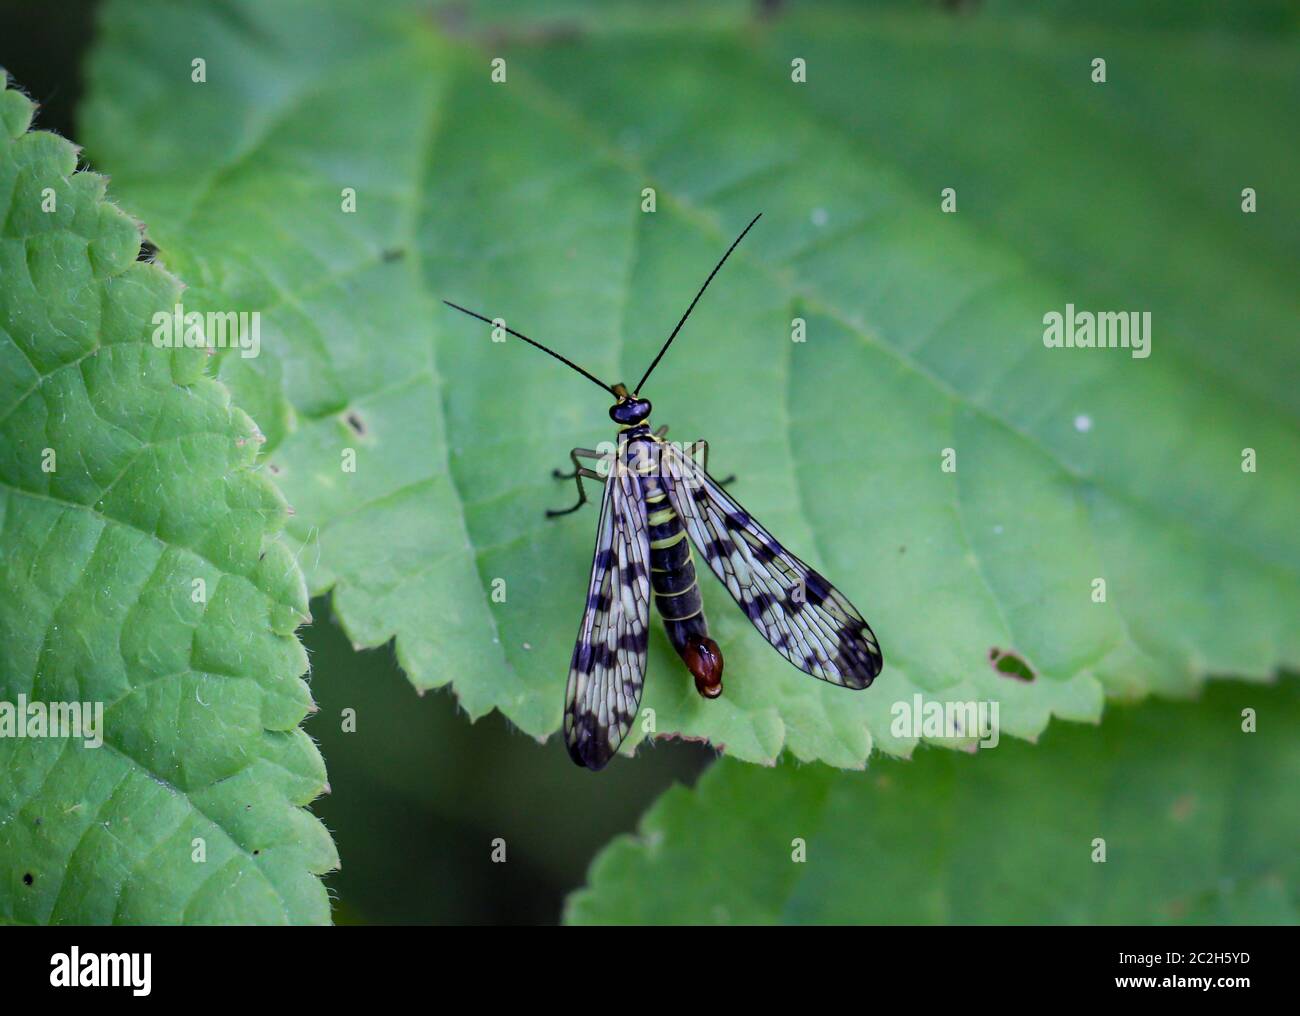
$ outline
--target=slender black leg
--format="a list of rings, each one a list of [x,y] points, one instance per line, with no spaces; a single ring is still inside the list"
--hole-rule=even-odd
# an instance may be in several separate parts
[[[694,447],[702,449],[701,460],[701,467],[707,474],[708,470],[709,442],[704,439],[698,439],[691,447],[693,452]],[[736,480],[736,476],[733,474],[724,479],[718,480],[719,485],[725,487]]]
[[[599,459],[603,454],[595,450],[582,448],[575,448],[570,451],[569,456],[574,466],[574,472],[564,473],[558,468],[553,470],[553,477],[560,479],[574,479],[577,475],[579,469],[583,468],[578,460],[580,457],[592,459]]]
[[[571,450],[570,457],[575,471],[566,474],[557,469],[552,472],[557,479],[575,479],[578,491],[578,502],[569,508],[560,510],[547,510],[546,515],[549,519],[573,513],[588,501],[583,483],[583,477],[599,481],[604,479],[599,472],[581,464],[579,459],[583,457],[597,460],[603,456],[600,452],[589,449],[576,448]]]

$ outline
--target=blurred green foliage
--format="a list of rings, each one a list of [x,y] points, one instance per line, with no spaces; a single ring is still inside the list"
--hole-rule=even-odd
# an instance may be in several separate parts
[[[723,759],[692,790],[672,789],[644,817],[636,837],[619,838],[593,865],[589,888],[571,898],[566,918],[573,923],[1295,924],[1300,920],[1300,815],[1294,784],[1300,768],[1300,677],[1272,688],[1217,682],[1196,702],[1113,707],[1099,730],[1055,723],[1038,746],[1011,741],[970,755],[926,748],[909,761],[881,759],[863,774],[785,764],[770,772]]]

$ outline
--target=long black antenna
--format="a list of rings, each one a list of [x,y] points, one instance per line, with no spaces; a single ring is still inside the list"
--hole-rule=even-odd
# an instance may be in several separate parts
[[[705,281],[663,346],[638,383],[633,391],[634,396],[638,394],[641,388],[667,351],[673,341],[714,277],[730,255],[761,216],[761,212],[754,217],[728,249]]]
[[[613,395],[618,396],[612,387],[601,381],[589,372],[558,353],[522,334],[508,327],[502,326],[507,333],[520,339],[546,353],[570,367]],[[496,327],[496,322],[489,318],[451,302],[443,299],[444,304],[472,317]]]

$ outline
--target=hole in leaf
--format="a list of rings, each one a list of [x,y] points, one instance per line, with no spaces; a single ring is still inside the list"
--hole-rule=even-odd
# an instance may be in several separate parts
[[[24,885],[29,886],[33,885],[34,881],[34,875],[29,872],[25,872],[22,878]]]
[[[1002,650],[993,646],[989,651],[988,656],[990,664],[996,672],[1002,675],[1026,682],[1031,682],[1036,678],[1036,673],[1030,665],[1020,656],[1012,650]]]

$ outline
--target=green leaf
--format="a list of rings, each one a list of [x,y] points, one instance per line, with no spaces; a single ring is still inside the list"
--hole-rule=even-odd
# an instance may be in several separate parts
[[[306,584],[287,547],[275,539],[286,512],[282,497],[254,466],[261,435],[220,383],[206,376],[204,351],[155,347],[153,315],[180,300],[179,282],[155,265],[137,261],[139,225],[104,199],[105,178],[76,170],[76,148],[53,134],[27,131],[34,106],[0,75],[0,443],[0,768],[0,923],[328,922],[329,902],[317,876],[338,864],[324,827],[302,807],[322,791],[326,774],[316,747],[297,725],[313,704],[302,680],[307,658],[293,631],[306,617]],[[83,703],[81,736],[36,736],[41,711]]]
[[[609,18],[573,3],[558,17],[525,3],[496,25],[401,3],[269,4],[108,3],[84,112],[91,147],[168,261],[191,280],[195,304],[263,311],[261,356],[224,355],[220,374],[267,429],[274,467],[296,513],[287,527],[314,594],[333,589],[335,612],[356,645],[388,642],[417,689],[452,684],[471,718],[497,708],[532,736],[555,732],[594,536],[594,511],[547,523],[542,511],[569,503],[574,490],[550,478],[570,449],[612,439],[605,398],[579,376],[439,305],[442,296],[504,319],[609,380],[635,381],[727,244],[757,210],[765,217],[719,276],[646,391],[677,439],[709,438],[717,474],[738,473],[737,497],[781,539],[844,589],[880,635],[887,668],[874,689],[858,695],[807,680],[770,651],[713,581],[703,582],[711,624],[727,655],[727,694],[702,702],[661,633],[652,637],[646,694],[659,734],[706,738],[742,760],[771,762],[786,748],[798,758],[861,767],[873,747],[905,755],[916,739],[890,733],[891,704],[909,698],[999,700],[1004,733],[1033,739],[1053,717],[1096,720],[1105,698],[1190,693],[1212,672],[1258,680],[1300,659],[1297,418],[1294,264],[1298,193],[1277,97],[1295,91],[1297,67],[1282,48],[1251,32],[1203,45],[1171,33],[1068,23],[1052,34],[1016,20],[846,9],[750,23],[749,4],[727,8],[701,27],[691,8],[624,5]],[[1044,315],[1070,303],[1087,310],[1153,310],[1152,354],[1043,347]],[[1090,82],[1089,61],[1100,45],[1114,55],[1107,85]],[[1259,215],[1237,209],[1244,185],[1262,195]],[[810,61],[806,85],[789,77],[795,56]],[[940,212],[946,186],[958,190],[958,214]],[[194,57],[206,59],[207,82],[190,81]],[[807,321],[807,342],[791,342],[793,318]],[[508,61],[504,84],[489,79],[496,56]],[[1243,448],[1256,450],[1258,472],[1242,472]],[[656,189],[657,212],[640,212],[646,187]],[[356,189],[356,213],[342,211],[344,188]],[[957,452],[955,474],[939,468],[946,448]]]
[[[619,837],[592,863],[588,887],[569,897],[568,923],[849,923],[1208,924],[1300,922],[1300,811],[1295,807],[1294,774],[1300,767],[1300,680],[1269,688],[1215,684],[1201,702],[1117,707],[1098,730],[1055,724],[1037,748],[1011,741],[972,756],[921,749],[911,761],[878,760],[868,775],[784,764],[769,772],[722,760],[692,790],[675,786],[643,818],[637,836]],[[1258,732],[1242,732],[1250,709]]]

